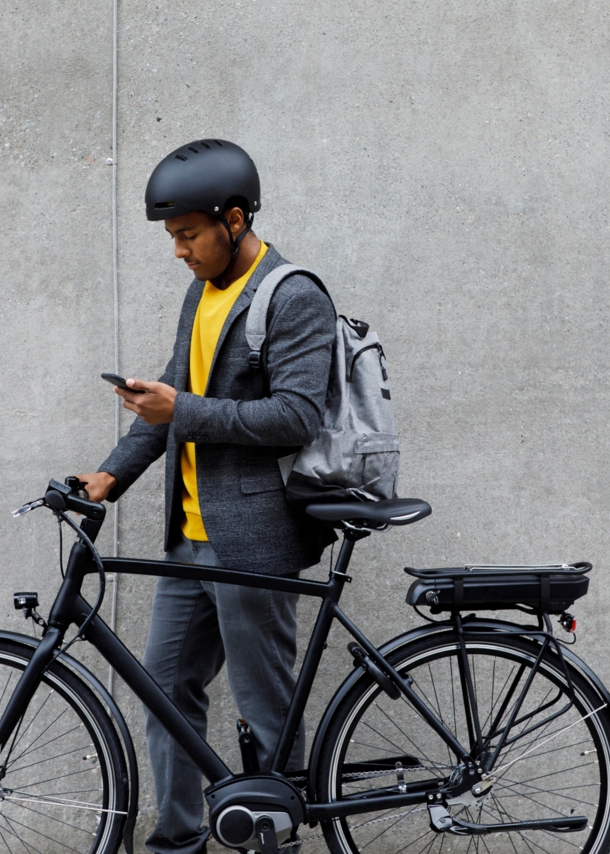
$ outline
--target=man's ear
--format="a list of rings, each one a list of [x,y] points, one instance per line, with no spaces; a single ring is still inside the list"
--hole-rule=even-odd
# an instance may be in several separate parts
[[[238,206],[231,208],[225,212],[225,217],[230,227],[232,234],[236,235],[240,233],[244,227],[245,221],[244,213]]]

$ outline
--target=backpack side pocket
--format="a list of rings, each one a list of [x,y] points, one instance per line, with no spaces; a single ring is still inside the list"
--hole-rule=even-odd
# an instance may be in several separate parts
[[[353,455],[346,486],[349,489],[376,500],[394,498],[399,468],[399,439],[397,433],[375,433],[373,434],[361,434],[354,444]]]

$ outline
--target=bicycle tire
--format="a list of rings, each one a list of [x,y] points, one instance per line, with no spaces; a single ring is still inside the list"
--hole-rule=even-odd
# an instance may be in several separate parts
[[[464,821],[485,824],[570,815],[588,817],[586,830],[559,834],[545,829],[460,837],[431,830],[426,804],[323,821],[322,828],[331,854],[433,854],[472,854],[491,851],[495,854],[568,854],[579,849],[586,854],[605,854],[610,848],[610,807],[608,785],[610,758],[610,716],[605,708],[583,721],[584,716],[604,705],[597,692],[573,667],[568,668],[574,689],[574,704],[562,715],[543,725],[543,714],[548,716],[566,705],[567,683],[556,653],[546,651],[520,713],[532,715],[510,732],[516,739],[500,753],[496,768],[517,760],[502,771],[488,796],[477,802],[470,792],[461,796],[464,802],[446,806],[451,815]],[[328,801],[381,788],[391,793],[425,780],[447,781],[457,767],[456,757],[403,696],[394,702],[365,672],[347,693],[328,725],[321,751],[316,786],[318,800]],[[535,641],[513,636],[471,634],[465,638],[482,728],[488,737],[503,726],[519,691],[515,690],[500,721],[495,721],[512,687],[524,684],[541,649]],[[406,645],[388,656],[388,661],[402,674],[413,678],[413,687],[464,746],[469,744],[457,658],[458,636],[447,633]],[[538,723],[542,726],[526,734],[528,727]],[[396,760],[404,767],[396,770]]]
[[[121,742],[112,722],[98,699],[88,686],[64,665],[55,660],[46,672],[18,726],[0,755],[0,852],[10,854],[22,851],[32,854],[56,854],[75,851],[81,854],[116,854],[121,842],[128,801],[128,776]],[[32,647],[6,640],[0,640],[0,714],[2,713],[23,670],[33,653]]]

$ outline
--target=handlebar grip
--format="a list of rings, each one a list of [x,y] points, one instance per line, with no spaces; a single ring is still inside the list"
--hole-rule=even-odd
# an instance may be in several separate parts
[[[47,505],[54,509],[59,510],[69,509],[79,513],[92,520],[99,522],[103,521],[106,513],[106,509],[104,505],[100,503],[87,500],[73,493],[70,487],[55,480],[51,480],[45,494],[45,501]]]

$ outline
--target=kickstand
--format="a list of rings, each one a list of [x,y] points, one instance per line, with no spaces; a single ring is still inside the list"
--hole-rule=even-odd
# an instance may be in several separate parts
[[[278,843],[274,823],[271,818],[264,816],[260,816],[256,822],[255,828],[260,848],[260,854],[278,854]]]

